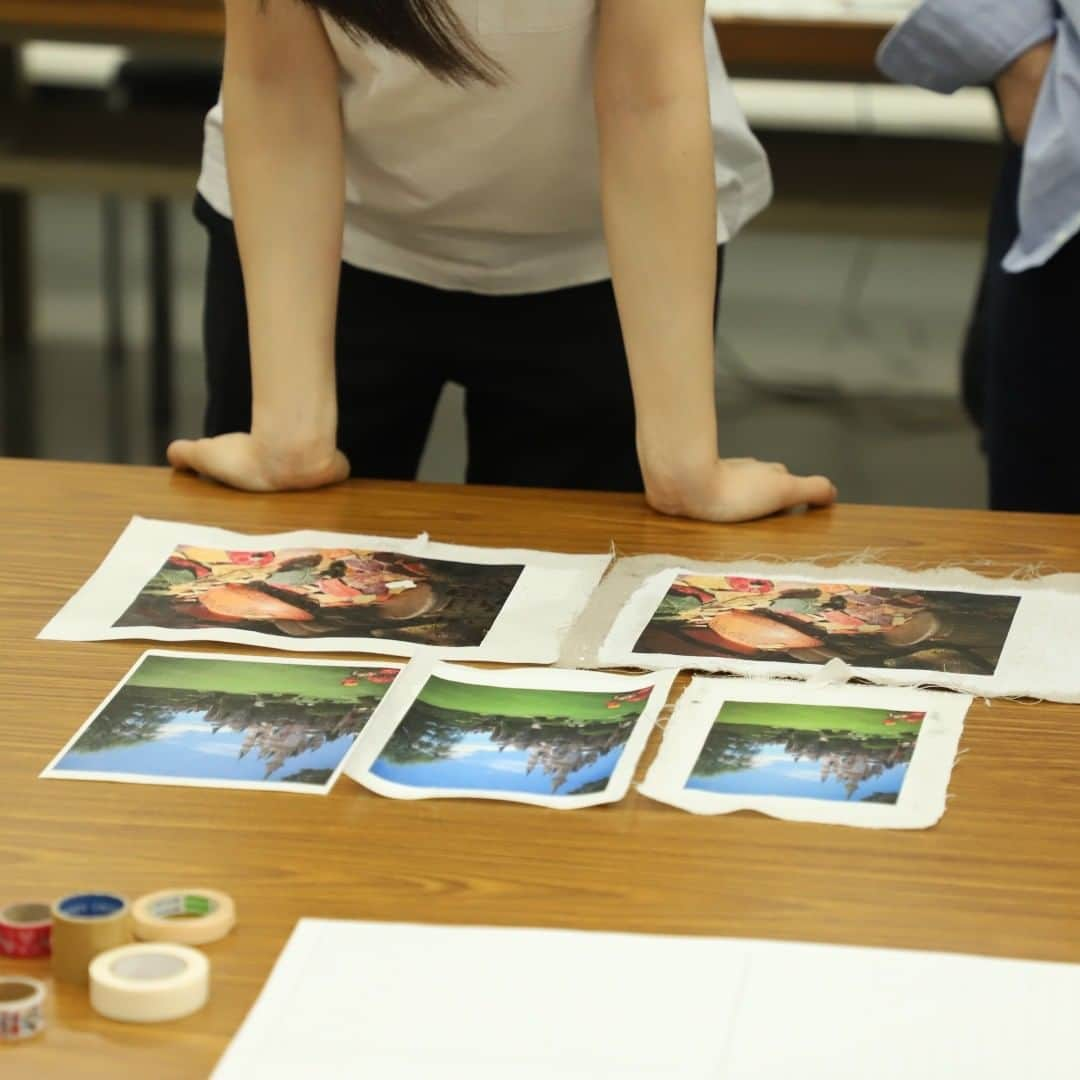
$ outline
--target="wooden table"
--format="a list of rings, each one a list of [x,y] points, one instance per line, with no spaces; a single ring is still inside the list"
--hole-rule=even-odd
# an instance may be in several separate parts
[[[736,77],[868,82],[880,82],[883,78],[876,65],[876,54],[890,27],[884,24],[830,20],[782,20],[763,18],[719,18],[714,20],[725,61],[731,74]]]
[[[0,32],[16,39],[39,38],[136,43],[141,37],[190,36],[214,39],[222,35],[224,22],[221,0],[168,0],[149,4],[142,0],[0,0]]]
[[[911,568],[946,561],[1007,569],[1033,564],[1080,571],[1080,525],[1076,519],[850,507],[729,529],[661,519],[632,497],[518,492],[364,483],[316,494],[266,498],[242,496],[161,470],[0,461],[0,820],[0,898],[50,897],[92,887],[135,896],[169,885],[200,883],[226,889],[237,898],[242,920],[235,936],[208,949],[214,965],[214,998],[203,1014],[176,1024],[144,1029],[107,1023],[90,1012],[84,992],[59,988],[50,1031],[34,1043],[0,1052],[4,1080],[128,1075],[188,1078],[206,1074],[254,1001],[296,920],[303,916],[663,932],[789,939],[1080,961],[1080,708],[1038,704],[978,703],[970,715],[948,812],[938,828],[914,834],[780,823],[750,815],[702,820],[633,795],[614,807],[563,814],[493,802],[390,802],[343,779],[328,799],[245,792],[36,780],[36,776],[145,648],[136,641],[78,645],[35,641],[36,632],[95,568],[132,513],[261,533],[305,527],[395,535],[431,530],[437,539],[473,544],[536,545],[571,551],[672,552],[704,558],[844,556],[874,548],[888,561]],[[47,964],[7,961],[0,970],[45,976]]]

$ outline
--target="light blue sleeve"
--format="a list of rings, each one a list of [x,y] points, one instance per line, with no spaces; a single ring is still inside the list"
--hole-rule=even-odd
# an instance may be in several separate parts
[[[878,64],[885,75],[896,82],[912,84],[943,93],[952,93],[964,86],[988,85],[1014,60],[1029,48],[1054,36],[1062,10],[1056,0],[926,0],[888,36],[878,55]],[[1077,0],[1065,0],[1067,8],[1074,6]]]

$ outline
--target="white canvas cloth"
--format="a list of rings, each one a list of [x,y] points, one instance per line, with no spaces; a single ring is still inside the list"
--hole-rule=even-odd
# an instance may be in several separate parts
[[[1072,703],[1080,702],[1080,575],[1055,574],[1039,578],[990,578],[957,567],[911,571],[861,561],[832,565],[756,561],[700,562],[669,555],[621,559],[598,589],[565,644],[561,663],[569,667],[660,668],[676,667],[762,678],[781,677],[840,683],[854,677],[885,685],[932,686],[988,697],[1028,697]],[[676,578],[683,574],[771,578],[775,581],[824,584],[841,583],[918,591],[943,591],[1019,598],[1019,605],[993,676],[918,669],[855,667],[835,662],[829,665],[673,653],[655,654],[635,652],[635,645]]]
[[[610,557],[458,546],[433,542],[426,535],[407,539],[307,531],[252,537],[205,526],[134,518],[94,575],[39,635],[42,639],[76,641],[131,639],[162,641],[215,641],[268,648],[312,652],[359,652],[397,656],[430,655],[504,663],[554,663],[562,641],[610,562]],[[224,550],[337,549],[390,552],[413,557],[479,566],[521,566],[523,571],[479,646],[443,647],[385,638],[330,636],[298,638],[221,625],[181,629],[158,625],[115,625],[180,545]]]
[[[666,727],[662,747],[639,790],[645,796],[697,814],[723,814],[750,809],[783,820],[887,829],[926,829],[936,824],[945,813],[947,789],[971,697],[951,693],[862,686],[810,686],[802,683],[696,677],[677,704]],[[735,702],[879,710],[892,713],[923,713],[913,753],[894,805],[865,801],[829,801],[817,795],[794,797],[773,793],[735,793],[692,789],[688,783],[715,723],[725,723],[725,705]],[[822,768],[821,785],[824,789],[825,772]]]

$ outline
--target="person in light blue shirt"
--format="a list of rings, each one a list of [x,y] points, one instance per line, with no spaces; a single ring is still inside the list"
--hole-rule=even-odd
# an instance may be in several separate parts
[[[890,78],[947,94],[965,86],[988,86],[996,92],[1009,147],[991,217],[987,264],[965,359],[966,398],[982,428],[990,466],[991,506],[1000,509],[1080,513],[1080,480],[1075,465],[1076,406],[1080,398],[1080,347],[1076,332],[1076,313],[1080,308],[1080,0],[925,0],[884,42],[878,64]]]

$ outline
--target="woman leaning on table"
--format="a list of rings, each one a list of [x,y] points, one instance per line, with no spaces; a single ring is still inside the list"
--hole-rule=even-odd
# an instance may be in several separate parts
[[[197,212],[210,234],[206,327],[209,399],[207,439],[173,444],[170,461],[236,487],[259,491],[316,487],[357,473],[386,479],[414,476],[441,387],[450,379],[467,388],[471,483],[644,491],[658,511],[704,519],[739,520],[836,498],[828,479],[792,477],[782,465],[718,459],[714,382],[714,326],[724,242],[769,201],[768,163],[735,104],[701,0],[262,0],[226,0],[227,36],[223,103],[209,117]]]

